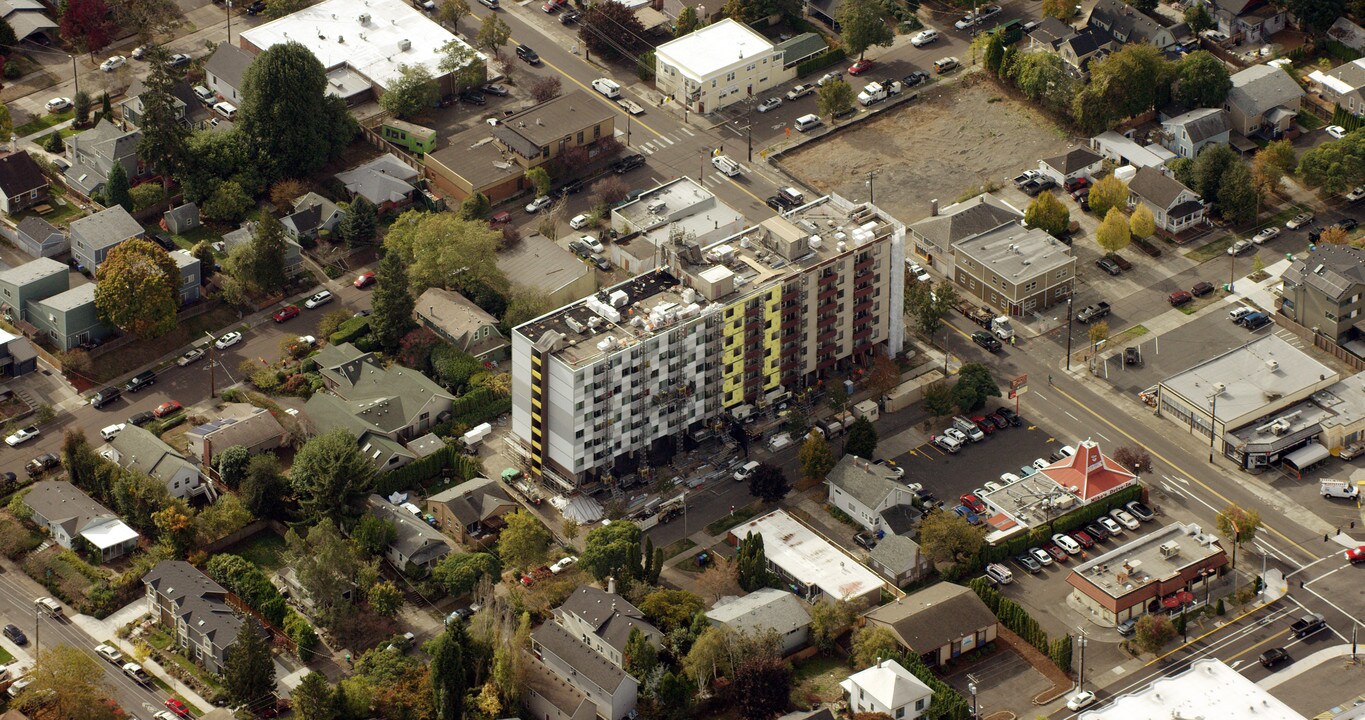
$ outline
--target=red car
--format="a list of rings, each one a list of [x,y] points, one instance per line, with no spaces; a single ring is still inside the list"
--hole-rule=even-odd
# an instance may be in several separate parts
[[[275,322],[279,323],[284,322],[297,316],[300,314],[300,309],[296,306],[290,305],[283,308],[272,315]]]
[[[153,412],[155,418],[163,418],[182,410],[182,405],[176,401],[167,401],[158,406]]]
[[[1192,301],[1193,297],[1190,292],[1183,290],[1179,290],[1171,293],[1168,297],[1169,303],[1174,307],[1179,307]]]
[[[364,272],[358,276],[354,282],[354,286],[357,288],[363,288],[373,284],[376,280],[376,276],[374,272]]]
[[[983,513],[987,510],[985,503],[979,498],[973,494],[968,493],[960,496],[960,502],[970,508],[976,513]]]
[[[1047,543],[1042,546],[1043,549],[1055,559],[1058,563],[1065,562],[1069,556],[1064,550],[1055,544],[1051,543]]]
[[[1365,546],[1361,546],[1354,549],[1350,549],[1346,551],[1346,556],[1351,564],[1365,564]]]
[[[190,718],[191,716],[189,709],[183,702],[175,698],[168,698],[164,704],[167,709],[179,716],[183,718]]]
[[[1066,180],[1064,184],[1064,188],[1067,192],[1072,193],[1089,186],[1089,180],[1083,176]]]
[[[990,435],[994,433],[996,428],[993,422],[985,417],[980,415],[976,416],[973,416],[969,419],[979,427],[985,435]]]
[[[866,72],[873,67],[874,63],[872,60],[866,59],[860,59],[853,64],[848,70],[849,74],[856,76]]]
[[[1070,537],[1078,543],[1078,544],[1087,549],[1093,547],[1094,541],[1088,534],[1083,531],[1078,530],[1070,533]]]

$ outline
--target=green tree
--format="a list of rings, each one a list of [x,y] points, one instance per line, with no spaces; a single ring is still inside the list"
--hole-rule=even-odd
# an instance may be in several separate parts
[[[1127,207],[1129,196],[1128,185],[1114,175],[1110,174],[1102,178],[1093,185],[1088,197],[1088,201],[1091,212],[1102,218],[1107,217],[1109,210],[1115,208],[1123,209]]]
[[[638,557],[640,553],[641,533],[639,526],[630,521],[614,521],[609,525],[597,527],[588,532],[579,562],[580,566],[600,582],[610,576],[619,578],[632,577],[639,572],[630,566],[632,556]]]
[[[1176,64],[1172,89],[1172,96],[1175,101],[1191,108],[1205,107],[1218,108],[1222,106],[1232,85],[1227,65],[1208,51],[1198,50],[1187,55]]]
[[[1071,0],[1043,0],[1042,7],[1042,11],[1045,17],[1052,17],[1065,22],[1070,21],[1076,14],[1075,3]]]
[[[511,330],[550,311],[553,307],[546,296],[538,292],[525,287],[516,287],[510,293],[500,326],[505,334],[511,336]]]
[[[1068,66],[1058,53],[1047,51],[1025,53],[1017,57],[1004,73],[1022,93],[1031,99],[1041,103],[1052,112],[1069,115],[1076,95],[1079,89],[1079,82],[1068,70]]]
[[[423,64],[399,64],[397,78],[391,82],[380,98],[380,105],[382,109],[398,118],[409,118],[435,107],[439,98],[439,88],[432,74]]]
[[[1087,329],[1087,333],[1089,341],[1093,347],[1098,347],[1100,343],[1108,339],[1110,333],[1110,329],[1107,321],[1100,320],[1089,324]]]
[[[76,127],[83,127],[89,122],[92,105],[92,101],[90,95],[84,91],[78,91],[73,97],[73,105],[74,123]]]
[[[133,30],[139,40],[154,47],[155,38],[180,28],[184,23],[184,17],[177,3],[172,0],[111,0],[110,5],[123,27]]]
[[[54,643],[39,652],[27,675],[30,682],[10,704],[34,717],[40,712],[45,717],[60,718],[64,720],[111,720],[115,718],[114,707],[105,700],[111,696],[112,690],[105,680],[104,672],[93,657],[71,645]]]
[[[840,78],[833,80],[818,88],[816,94],[817,108],[820,115],[829,119],[832,124],[837,117],[853,108],[855,94],[850,84]]]
[[[925,516],[920,526],[919,542],[926,556],[935,563],[958,563],[967,561],[976,556],[984,543],[986,530],[984,526],[973,526],[963,518],[954,513],[936,509]]]
[[[786,496],[790,489],[790,485],[781,468],[768,463],[761,463],[749,476],[749,490],[751,495],[767,502],[776,502]]]
[[[1145,14],[1152,14],[1156,9],[1158,4],[1158,0],[1124,0],[1135,9]]]
[[[525,511],[519,510],[505,517],[506,525],[498,540],[498,553],[505,567],[513,569],[529,568],[544,562],[552,537],[548,529],[533,515]]]
[[[367,597],[370,607],[380,616],[390,618],[396,617],[398,609],[402,606],[403,595],[395,583],[386,580],[377,583],[370,588]]]
[[[431,286],[460,290],[470,297],[487,288],[502,292],[509,286],[506,277],[496,265],[497,251],[500,232],[490,229],[486,222],[464,220],[452,213],[431,214],[413,210],[401,214],[390,227],[384,241],[385,250],[397,253],[407,264],[410,291],[415,298]]]
[[[358,195],[355,199],[347,208],[338,226],[338,232],[348,245],[355,247],[369,243],[374,239],[378,221],[376,208],[367,198]]]
[[[1211,143],[1203,148],[1195,159],[1191,171],[1194,183],[1192,187],[1201,197],[1208,201],[1215,202],[1222,183],[1224,174],[1229,167],[1240,162],[1236,152],[1229,147],[1218,143]]]
[[[104,190],[104,199],[108,205],[119,205],[130,212],[135,208],[130,192],[130,183],[122,163],[113,163],[108,175]]]
[[[679,13],[675,21],[674,36],[676,38],[684,36],[693,32],[701,26],[701,22],[697,14],[695,7],[691,5],[685,5]]]
[[[476,192],[468,197],[461,203],[460,210],[460,215],[462,219],[471,221],[476,220],[484,220],[487,216],[491,209],[491,204],[488,198],[482,193]]]
[[[526,171],[526,179],[532,184],[535,189],[535,193],[538,197],[548,195],[551,188],[552,181],[547,171],[542,167],[536,167]]]
[[[868,460],[873,460],[878,440],[878,436],[875,427],[866,417],[859,417],[850,426],[844,446],[844,452]]]
[[[202,203],[212,195],[225,180],[236,182],[242,190],[260,191],[265,185],[262,173],[249,152],[241,135],[236,132],[220,132],[213,130],[201,130],[189,136],[187,154],[196,161],[182,165],[176,178],[180,182],[186,201]]]
[[[335,158],[357,133],[357,127],[340,98],[326,94],[327,82],[323,66],[307,48],[297,42],[292,41],[274,45],[256,56],[246,71],[235,132],[241,134],[246,147],[252,150],[255,162],[267,182],[287,177],[303,177],[317,172],[329,160]]]
[[[214,457],[214,461],[218,474],[219,479],[230,488],[236,489],[246,476],[251,457],[249,451],[241,445],[234,445],[223,450]]]
[[[1108,253],[1115,253],[1127,246],[1131,239],[1128,218],[1118,207],[1111,207],[1096,231],[1096,240],[1098,245]]]
[[[1135,627],[1134,641],[1141,650],[1152,654],[1156,653],[1177,636],[1177,632],[1170,618],[1164,614],[1147,614],[1140,617]]]
[[[254,225],[250,242],[239,245],[232,250],[224,263],[225,272],[234,277],[253,293],[271,294],[282,291],[287,283],[284,264],[288,240],[287,230],[279,220],[269,213],[263,213],[260,220]]]
[[[480,581],[486,577],[496,581],[501,572],[501,565],[497,556],[490,553],[451,553],[444,558],[433,568],[433,577],[452,597],[458,597],[473,591]]]
[[[457,91],[479,86],[487,82],[487,68],[480,56],[470,47],[457,39],[453,39],[440,49],[442,54],[438,67],[443,73],[451,73],[453,82]]]
[[[468,687],[469,661],[468,640],[463,622],[458,621],[447,626],[428,648],[431,657],[429,674],[432,703],[437,720],[461,720],[464,716],[463,712],[465,697]]]
[[[590,53],[603,60],[614,60],[623,55],[634,56],[647,47],[644,37],[646,33],[641,22],[630,9],[620,3],[599,2],[589,5],[580,22],[578,37]]]
[[[333,691],[323,674],[315,672],[309,672],[291,693],[293,714],[300,720],[337,720],[339,714]]]
[[[998,29],[978,37],[984,37],[985,46],[982,54],[983,64],[987,71],[994,75],[1000,76],[1006,46],[1002,30]]]
[[[749,532],[739,543],[736,555],[737,579],[742,589],[749,592],[768,586],[771,581],[771,574],[767,566],[766,555],[762,536]]]
[[[1306,29],[1315,34],[1325,33],[1337,19],[1345,14],[1347,6],[1346,0],[1284,0],[1281,5],[1302,22]]]
[[[254,201],[247,193],[241,184],[235,181],[226,181],[218,184],[209,197],[202,205],[201,212],[204,218],[229,223],[238,223],[244,220],[254,205]]]
[[[1165,103],[1168,95],[1173,67],[1154,46],[1141,43],[1123,45],[1120,49],[1090,65],[1091,79],[1086,91],[1093,91],[1111,105],[1112,117],[1119,118],[1134,116]]]
[[[100,317],[110,324],[141,339],[160,337],[175,328],[181,274],[174,262],[162,248],[148,241],[134,238],[121,243],[110,250],[105,260],[96,271],[95,305]]]
[[[241,624],[234,642],[228,649],[223,669],[224,688],[236,703],[249,704],[275,691],[275,672],[268,641],[264,631],[254,619],[248,618]]]
[[[139,127],[141,134],[137,149],[138,157],[152,166],[162,175],[162,188],[168,188],[172,176],[177,176],[187,159],[189,128],[182,120],[176,106],[175,87],[179,80],[169,66],[169,56],[163,45],[151,44],[145,57],[151,71],[143,82],[143,89],[138,98],[142,106]],[[142,5],[167,5],[179,15],[176,3],[164,0],[133,0],[127,4]]]
[[[836,20],[841,29],[841,37],[848,54],[857,56],[862,59],[867,48],[873,46],[890,45],[894,38],[894,32],[885,19],[885,5],[877,0],[845,0],[836,11]]]
[[[986,366],[979,363],[966,363],[959,368],[958,379],[953,389],[953,398],[961,412],[968,413],[981,409],[989,397],[1000,397],[1001,393],[995,380]]]
[[[1277,191],[1284,176],[1293,173],[1298,161],[1293,145],[1287,140],[1278,140],[1269,143],[1255,154],[1252,163],[1252,175],[1259,190],[1264,194]]]
[[[956,290],[951,283],[943,282],[934,284],[917,282],[907,284],[904,297],[906,315],[914,320],[916,328],[922,337],[931,338],[942,328],[943,320],[957,302]]]
[[[1247,223],[1255,219],[1259,204],[1258,190],[1250,171],[1245,163],[1238,161],[1229,165],[1224,171],[1215,201],[1215,208],[1224,219],[1236,223]]]
[[[150,183],[145,183],[129,189],[129,194],[134,204],[134,211],[142,211],[166,200],[166,192],[162,186]]]
[[[1215,27],[1215,22],[1207,10],[1202,3],[1195,3],[1184,12],[1184,20],[1192,33],[1200,34],[1204,31]]]
[[[7,20],[0,18],[0,48],[9,48],[17,44],[17,37],[11,25]]]
[[[251,457],[246,476],[241,485],[241,496],[248,510],[257,517],[279,517],[281,513],[281,500],[285,490],[286,484],[280,472],[278,460],[274,454],[267,453]]]
[[[786,711],[790,701],[792,677],[790,667],[782,659],[766,657],[750,657],[737,664],[733,671],[732,690],[740,716],[746,720],[771,720]]]
[[[651,643],[649,637],[642,632],[638,626],[632,626],[623,652],[624,668],[629,674],[636,678],[648,678],[658,664],[658,658],[656,649]]]
[[[831,601],[827,598],[822,598],[810,607],[810,625],[809,630],[811,642],[822,652],[828,653],[834,649],[837,639],[857,619],[857,610],[844,600]]]
[[[799,458],[801,465],[803,477],[814,480],[823,480],[836,463],[828,443],[822,433],[812,432],[805,440],[799,452]]]
[[[413,315],[415,300],[409,288],[407,269],[400,252],[389,251],[383,257],[377,270],[372,302],[373,313],[370,319],[371,326],[380,345],[386,352],[392,354],[397,351],[402,339],[414,326]]]
[[[446,25],[451,31],[457,31],[460,20],[471,15],[471,9],[467,0],[442,0],[437,6],[436,16],[439,23]]]
[[[374,476],[374,466],[361,452],[354,436],[344,429],[339,429],[310,438],[298,452],[290,472],[290,484],[297,497],[304,515],[313,522],[323,519],[329,519],[336,523],[356,514],[365,494],[370,491]]]
[[[868,668],[886,659],[896,658],[901,655],[895,635],[886,627],[878,625],[866,625],[854,634],[852,645],[852,658],[854,667],[859,670]]]
[[[350,531],[350,538],[360,551],[371,556],[378,556],[382,554],[387,546],[397,538],[397,529],[393,522],[371,514],[364,514]]]
[[[1262,524],[1261,518],[1258,511],[1253,508],[1243,508],[1235,504],[1230,504],[1216,516],[1215,521],[1219,534],[1230,541],[1233,546],[1233,565],[1235,566],[1236,548],[1241,545],[1253,541]]]
[[[1339,140],[1321,143],[1303,154],[1298,165],[1298,173],[1306,184],[1328,195],[1339,195],[1354,187],[1365,184],[1365,132],[1352,132]]]
[[[287,532],[285,557],[312,603],[313,615],[318,622],[329,627],[337,627],[340,620],[352,614],[353,606],[347,598],[358,585],[362,593],[366,588],[359,582],[367,564],[360,554],[357,545],[342,536],[337,526],[331,520],[325,518],[307,529],[305,534],[294,528]]]
[[[1150,237],[1155,231],[1155,221],[1152,213],[1144,203],[1138,203],[1129,219],[1129,231],[1132,236],[1142,239]]]
[[[1025,220],[1028,225],[1041,229],[1051,235],[1059,236],[1067,230],[1070,224],[1069,210],[1057,198],[1051,191],[1045,191],[1037,196],[1026,209]]]
[[[496,14],[488,14],[481,20],[480,27],[475,38],[475,46],[492,52],[496,52],[507,43],[511,35],[511,30],[507,23]]]
[[[941,418],[955,413],[956,409],[951,386],[944,382],[937,382],[925,389],[923,400],[923,408],[933,419]]]

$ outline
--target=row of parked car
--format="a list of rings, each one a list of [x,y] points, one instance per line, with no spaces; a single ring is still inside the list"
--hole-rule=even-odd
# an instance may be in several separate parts
[[[958,453],[965,444],[981,441],[998,430],[1019,426],[1023,421],[1012,409],[1002,406],[989,415],[957,416],[952,419],[952,424],[940,434],[931,437],[931,442],[940,448],[950,453]]]
[[[1043,567],[1056,563],[1066,562],[1071,556],[1078,555],[1100,543],[1121,535],[1127,530],[1137,530],[1142,522],[1152,522],[1156,514],[1146,505],[1138,501],[1131,501],[1122,508],[1113,510],[1106,515],[1101,515],[1090,523],[1068,533],[1057,533],[1052,536],[1051,541],[1032,548],[1013,559],[1016,565],[1028,573],[1039,573]],[[1133,629],[1132,623],[1118,628],[1121,635],[1130,635]]]

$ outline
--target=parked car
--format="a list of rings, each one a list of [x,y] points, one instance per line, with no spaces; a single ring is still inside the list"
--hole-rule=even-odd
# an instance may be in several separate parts
[[[289,305],[282,308],[272,315],[274,322],[281,323],[298,316],[301,311],[296,305]]]
[[[41,432],[39,428],[35,425],[31,425],[17,430],[13,433],[5,438],[5,443],[11,447],[15,447],[39,436]]]
[[[218,338],[215,344],[215,348],[219,350],[223,350],[241,342],[243,338],[242,332],[236,331],[231,331]]]
[[[177,401],[165,401],[153,411],[153,415],[157,418],[164,418],[182,410],[182,405]]]
[[[1323,130],[1330,136],[1335,139],[1343,139],[1348,132],[1344,127],[1336,125],[1329,125]]]
[[[557,561],[550,566],[550,570],[552,574],[558,574],[566,570],[578,561],[578,556],[568,556]]]
[[[1080,554],[1083,548],[1081,544],[1069,536],[1061,533],[1057,533],[1052,536],[1053,543],[1065,550],[1068,554],[1075,555]]]
[[[1083,548],[1087,549],[1093,547],[1094,541],[1086,532],[1077,530],[1070,533],[1070,536],[1072,540]]]
[[[364,288],[376,282],[376,273],[371,271],[367,271],[358,275],[353,284],[357,288]]]
[[[491,95],[499,97],[506,97],[510,95],[510,91],[504,86],[500,84],[489,84],[482,87],[482,92],[488,95]]]
[[[126,64],[127,60],[124,56],[116,55],[107,59],[100,64],[100,70],[107,72],[111,72]]]
[[[1111,259],[1107,257],[1101,257],[1096,260],[1096,265],[1101,269],[1112,276],[1117,276],[1122,272],[1121,268]]]
[[[183,53],[177,53],[170,57],[167,62],[168,67],[173,68],[179,68],[188,65],[192,60],[191,56]]]
[[[1205,281],[1200,281],[1191,288],[1191,294],[1196,297],[1202,297],[1213,292],[1215,288],[1212,284]]]
[[[907,263],[907,273],[918,282],[930,282],[931,277],[925,269],[917,263]]]
[[[246,14],[250,16],[254,16],[264,12],[267,8],[265,0],[254,0],[251,4],[247,6]]]
[[[1116,630],[1121,637],[1127,637],[1134,634],[1138,618],[1139,617],[1130,617],[1117,625]]]
[[[1098,542],[1103,542],[1111,536],[1107,529],[1093,522],[1082,528]]]
[[[1092,704],[1096,701],[1096,694],[1091,691],[1082,691],[1071,696],[1066,703],[1067,709],[1073,711],[1078,711]]]
[[[1089,179],[1084,177],[1068,178],[1063,184],[1064,190],[1069,193],[1074,193],[1078,191],[1089,187],[1090,183]]]
[[[782,103],[782,98],[774,96],[764,100],[757,105],[755,109],[760,113],[765,113],[780,107]]]
[[[111,646],[104,644],[96,645],[95,651],[97,655],[106,660],[117,665],[122,666],[124,661],[121,652],[117,649]]]
[[[854,534],[854,542],[858,545],[866,549],[870,550],[874,549],[877,543],[875,535],[868,531],[862,531]]]
[[[12,624],[6,624],[3,629],[3,635],[17,645],[23,646],[27,644],[27,637],[18,627]]]
[[[1246,306],[1239,306],[1228,313],[1229,320],[1240,325],[1243,318],[1256,312],[1254,309]]]
[[[1300,213],[1292,218],[1286,223],[1285,227],[1292,230],[1301,228],[1311,223],[1314,219],[1313,213]]]
[[[937,30],[930,28],[921,31],[912,36],[911,41],[912,45],[916,47],[922,47],[935,41],[941,36]]]
[[[995,425],[996,429],[1001,430],[1007,429],[1010,425],[1008,419],[994,413],[984,416]]]
[[[1347,217],[1337,222],[1334,226],[1344,231],[1348,232],[1355,229],[1359,226],[1359,222],[1356,219]]]
[[[613,169],[616,174],[624,174],[645,164],[645,156],[638,154],[633,154],[620,159],[613,165]]]
[[[191,715],[189,708],[181,701],[175,698],[168,698],[164,703],[166,708],[179,717],[189,719]]]
[[[539,212],[549,206],[552,202],[552,198],[548,196],[539,196],[525,206],[526,213],[534,214]]]
[[[960,516],[970,524],[975,525],[980,522],[979,516],[969,507],[965,505],[958,505],[953,508],[953,512]]]
[[[1030,553],[1024,553],[1014,558],[1015,563],[1027,572],[1032,573],[1037,573],[1041,571],[1041,565]]]
[[[487,102],[486,98],[482,92],[476,89],[468,89],[459,93],[459,99],[463,102],[474,105],[481,106],[485,105]]]
[[[144,670],[140,664],[131,662],[123,665],[122,670],[125,675],[132,679],[137,683],[145,686],[153,684],[152,677]]]
[[[963,505],[967,506],[975,512],[981,513],[986,511],[986,505],[980,498],[973,494],[969,493],[960,496],[959,500]]]
[[[1268,241],[1273,239],[1281,233],[1281,228],[1275,226],[1271,226],[1262,230],[1252,238],[1252,242],[1257,245],[1261,245]]]
[[[856,76],[865,73],[873,67],[874,63],[872,60],[864,58],[857,61],[851,66],[848,69],[848,74]]]
[[[1231,256],[1238,256],[1254,250],[1255,246],[1251,241],[1243,239],[1239,239],[1230,246],[1227,250],[1227,254]]]
[[[1052,556],[1045,550],[1036,546],[1028,551],[1031,557],[1041,566],[1047,566],[1052,564],[1053,560]]]
[[[987,436],[992,435],[996,430],[994,423],[989,420],[984,416],[980,415],[970,416],[970,420]]]
[[[304,304],[305,308],[310,309],[315,309],[333,300],[333,295],[328,291],[324,290],[308,298]]]
[[[1110,516],[1117,522],[1130,530],[1137,530],[1140,525],[1139,521],[1129,513],[1122,509],[1116,509],[1110,511]]]
[[[1183,290],[1178,290],[1169,294],[1168,299],[1171,306],[1175,307],[1179,307],[1193,301],[1194,297],[1190,292]]]
[[[985,331],[977,331],[972,333],[971,338],[973,342],[989,352],[999,352],[1002,348],[1002,343],[990,333]]]
[[[130,416],[127,421],[127,424],[135,426],[142,426],[156,418],[153,413],[149,411],[143,411]]]
[[[44,453],[31,460],[25,467],[26,474],[30,477],[36,477],[46,472],[46,471],[60,466],[60,460],[54,453]]]
[[[962,431],[955,427],[949,427],[944,430],[943,435],[951,438],[962,445],[965,445],[971,441],[967,435]]]
[[[126,423],[117,423],[105,427],[100,430],[100,436],[106,441],[110,441],[121,431],[126,428]]]
[[[1068,553],[1063,549],[1054,543],[1049,542],[1042,545],[1042,549],[1046,551],[1057,563],[1065,563],[1069,558]]]
[[[1022,420],[1014,410],[1010,408],[1002,406],[994,411],[994,414],[1005,419],[1012,426],[1016,427],[1020,426]]]
[[[788,91],[785,96],[788,101],[794,101],[807,95],[814,94],[816,90],[816,86],[812,84],[798,84]]]
[[[519,44],[516,49],[516,56],[531,65],[539,65],[541,61],[539,56],[530,46],[523,44]]]
[[[1101,514],[1095,521],[1113,536],[1121,535],[1124,531],[1122,527],[1112,518]]]
[[[184,367],[190,365],[202,359],[207,352],[201,348],[195,348],[185,353],[177,359],[177,366]]]
[[[1365,186],[1358,186],[1343,196],[1349,202],[1357,202],[1365,198]]]
[[[902,81],[903,87],[908,88],[914,87],[927,82],[930,78],[929,73],[922,71],[915,71],[904,77]]]
[[[73,104],[71,99],[66,97],[54,97],[47,102],[45,107],[49,113],[58,113],[72,107]]]

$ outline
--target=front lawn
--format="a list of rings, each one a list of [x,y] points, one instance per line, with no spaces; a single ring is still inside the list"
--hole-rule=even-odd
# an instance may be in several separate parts
[[[59,113],[46,113],[13,129],[14,135],[21,138],[43,131],[65,121],[70,120],[74,117],[74,111],[69,109]]]
[[[239,543],[224,550],[223,552],[238,555],[261,568],[267,574],[273,573],[284,566],[284,556],[286,549],[285,541],[281,536],[268,530],[263,531]]]
[[[1195,262],[1202,263],[1221,256],[1225,256],[1228,248],[1239,238],[1234,234],[1226,234],[1186,253],[1186,257]]]
[[[171,333],[153,340],[132,343],[113,352],[99,356],[94,363],[92,374],[98,382],[105,382],[124,375],[188,344],[203,337],[207,331],[216,335],[217,330],[238,321],[238,314],[233,308],[222,306],[208,312],[181,321]]]

